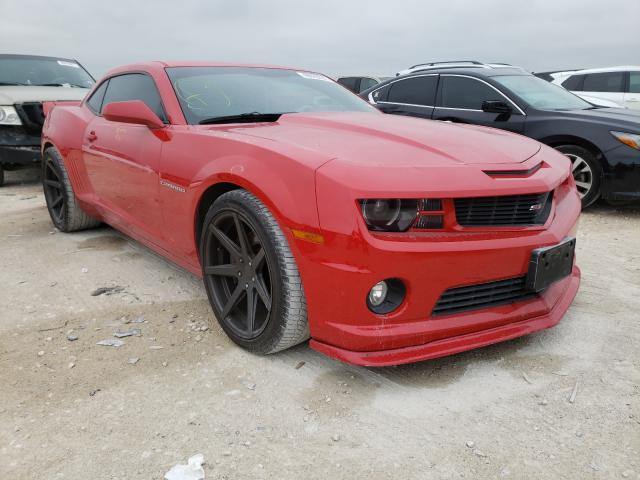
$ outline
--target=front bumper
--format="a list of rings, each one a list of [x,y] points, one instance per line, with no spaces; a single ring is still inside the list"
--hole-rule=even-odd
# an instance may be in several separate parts
[[[601,194],[604,199],[609,200],[618,200],[622,201],[629,200],[640,200],[640,151],[625,145],[621,145],[606,152],[605,155],[607,162],[604,169],[603,183],[601,189]]]
[[[547,224],[541,227],[482,229],[466,228],[459,231],[377,235],[360,228],[348,233],[324,232],[325,244],[319,245],[296,241],[297,256],[306,296],[312,347],[344,361],[365,365],[386,365],[416,361],[449,354],[512,338],[555,325],[560,319],[575,296],[579,282],[579,270],[575,266],[571,276],[557,282],[540,294],[514,303],[498,305],[447,315],[432,315],[432,310],[443,292],[451,288],[519,277],[527,274],[532,251],[537,248],[558,244],[568,236],[575,236],[581,205],[573,185],[563,184],[554,190],[554,206]],[[366,306],[366,295],[376,282],[395,277],[403,281],[407,291],[405,300],[397,310],[387,315],[375,315]]]
[[[551,288],[561,292],[555,305],[545,314],[509,323],[492,328],[439,340],[420,345],[394,349],[364,352],[348,350],[341,348],[312,339],[309,345],[314,349],[324,354],[348,363],[364,366],[370,366],[381,367],[409,363],[442,357],[509,340],[555,326],[559,322],[570,306],[578,291],[580,280],[580,271],[578,267],[574,267],[572,275]]]
[[[24,128],[20,126],[8,126],[0,125],[0,164],[29,164],[39,162],[41,158],[40,149],[40,135],[28,131]]]

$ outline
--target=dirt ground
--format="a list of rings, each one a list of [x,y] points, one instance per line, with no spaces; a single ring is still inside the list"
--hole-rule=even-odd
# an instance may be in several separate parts
[[[196,278],[108,227],[70,235],[56,232],[50,222],[35,171],[8,172],[8,185],[0,189],[0,479],[161,479],[170,467],[197,453],[204,453],[206,479],[485,479],[587,479],[640,478],[640,208],[616,209],[600,205],[582,214],[577,255],[584,279],[576,301],[560,325],[553,329],[510,342],[438,360],[394,368],[372,369],[353,367],[327,358],[303,346],[268,357],[252,356],[231,344],[211,314],[203,287]],[[101,346],[95,343],[132,328],[140,329],[140,335],[123,338],[123,347]],[[123,290],[92,297],[97,287],[118,287]]]

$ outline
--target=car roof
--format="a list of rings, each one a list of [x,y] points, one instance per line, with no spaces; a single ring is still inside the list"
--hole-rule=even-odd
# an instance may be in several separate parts
[[[108,73],[145,69],[160,69],[176,67],[228,67],[251,68],[263,68],[282,69],[300,71],[311,71],[309,69],[266,64],[253,64],[230,62],[200,61],[163,61],[158,60],[124,65],[112,69]]]
[[[490,68],[468,66],[462,67],[455,67],[428,68],[423,70],[416,70],[410,73],[393,78],[402,78],[416,75],[435,74],[441,74],[445,73],[454,74],[462,74],[470,76],[483,77],[489,77],[509,75],[530,75],[532,74],[519,67],[512,67]]]
[[[3,58],[9,59],[13,58],[14,59],[30,59],[51,60],[57,60],[75,62],[77,63],[77,60],[63,57],[49,56],[30,55],[16,54],[0,54],[0,59],[5,59]]]
[[[607,67],[587,69],[578,70],[569,72],[573,75],[595,73],[617,72],[624,71],[640,71],[640,66],[626,65],[628,66],[621,66]]]

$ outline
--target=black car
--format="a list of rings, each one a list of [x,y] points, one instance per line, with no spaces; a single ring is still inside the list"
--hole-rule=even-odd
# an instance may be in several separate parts
[[[640,113],[625,109],[601,108],[585,101],[562,88],[532,75],[520,68],[501,65],[487,65],[474,62],[467,65],[445,66],[431,64],[384,82],[359,94],[385,113],[414,116],[429,119],[481,125],[507,130],[528,136],[555,148],[569,157],[573,163],[573,173],[584,207],[588,206],[600,196],[611,203],[617,204],[640,199]]]

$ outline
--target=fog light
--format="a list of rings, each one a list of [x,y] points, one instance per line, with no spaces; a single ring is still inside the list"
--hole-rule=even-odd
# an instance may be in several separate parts
[[[370,291],[368,297],[370,305],[376,307],[381,305],[385,300],[387,296],[388,291],[388,287],[386,281],[381,281],[374,285]]]
[[[366,297],[366,302],[369,310],[378,315],[386,315],[398,309],[405,299],[406,293],[406,288],[404,284],[400,279],[394,278],[388,278],[375,284],[370,290]]]

